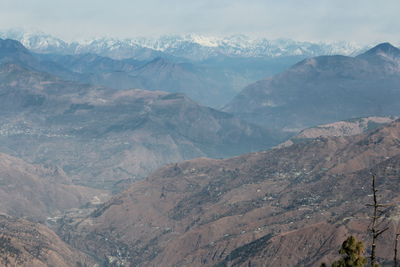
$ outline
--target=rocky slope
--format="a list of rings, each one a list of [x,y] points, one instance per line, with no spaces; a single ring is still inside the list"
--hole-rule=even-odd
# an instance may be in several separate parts
[[[284,266],[317,266],[320,261],[330,262],[336,257],[339,246],[348,234],[356,234],[367,242],[366,229],[369,223],[368,215],[372,211],[364,205],[371,202],[371,171],[377,174],[380,203],[390,203],[384,216],[391,230],[380,241],[378,255],[381,261],[389,262],[392,257],[393,226],[398,224],[398,208],[399,194],[398,185],[400,169],[400,120],[383,127],[357,136],[320,138],[284,148],[250,154],[224,160],[200,159],[170,165],[157,170],[145,180],[134,184],[126,191],[116,196],[86,218],[63,224],[60,231],[64,238],[75,246],[104,258],[110,256],[117,258],[121,264],[128,263],[140,266],[246,266],[264,266],[266,262]]]
[[[307,59],[298,63],[285,72],[253,84],[247,87],[226,106],[224,110],[235,114],[242,118],[263,124],[269,127],[282,128],[289,130],[297,130],[345,119],[361,117],[398,115],[400,108],[397,99],[400,95],[399,85],[400,81],[399,49],[387,43],[383,43],[356,57],[338,56],[324,56]]]
[[[53,232],[43,225],[26,221],[22,219],[18,219],[0,214],[0,266],[18,266],[29,267],[56,266],[64,267],[75,266],[98,266],[93,259],[72,248],[65,243]]]
[[[38,165],[33,165],[11,156],[0,153],[0,212],[18,217],[25,217],[32,220],[44,222],[48,217],[59,215],[68,210],[74,208],[78,208],[83,205],[93,202],[105,201],[110,196],[105,192],[81,186],[72,185],[70,180],[60,168],[48,168]]]
[[[396,117],[368,117],[364,118],[361,118],[342,121],[331,123],[305,129],[288,140],[278,146],[278,147],[289,146],[293,144],[321,137],[340,136],[348,136],[360,134],[374,129],[390,123],[397,119]]]

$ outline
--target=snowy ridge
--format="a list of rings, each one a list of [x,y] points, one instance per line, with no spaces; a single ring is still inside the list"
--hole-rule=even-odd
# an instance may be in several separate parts
[[[12,39],[16,40],[20,42],[27,48],[36,52],[50,53],[54,50],[58,50],[60,49],[64,50],[68,50],[71,45],[64,41],[60,39],[50,35],[40,32],[24,32],[26,31],[11,29],[13,30],[0,31],[0,38],[5,39]]]
[[[209,56],[219,55],[217,54],[253,57],[269,57],[292,56],[302,55],[309,56],[338,54],[347,55],[352,55],[362,51],[365,47],[354,43],[346,42],[323,43],[301,42],[288,39],[269,40],[267,39],[252,39],[243,35],[238,35],[222,38],[197,35],[192,34],[183,36],[165,36],[153,39],[147,38],[143,38],[129,39],[129,42],[151,49],[173,54],[196,50],[208,51]]]
[[[348,42],[319,43],[307,42],[301,42],[288,39],[269,40],[264,38],[252,39],[244,35],[236,35],[223,38],[193,34],[181,35],[162,36],[158,38],[150,38],[140,37],[127,39],[107,38],[99,38],[90,40],[75,42],[67,42],[56,37],[40,32],[26,32],[22,30],[8,30],[6,31],[0,31],[0,38],[8,38],[18,40],[29,49],[35,52],[42,53],[57,53],[68,54],[93,53],[118,59],[134,57],[139,57],[140,53],[145,53],[147,57],[157,56],[157,52],[165,53],[173,56],[186,58],[193,60],[201,60],[220,55],[246,57],[259,57],[312,56],[337,54],[346,55],[354,55],[366,49],[367,47],[354,43]]]

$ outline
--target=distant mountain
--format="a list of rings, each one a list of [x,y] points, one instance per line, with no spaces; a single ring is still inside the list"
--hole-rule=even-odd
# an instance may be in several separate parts
[[[66,42],[53,36],[43,33],[38,33],[26,32],[22,30],[9,30],[0,32],[0,38],[9,38],[17,40],[33,51],[40,53],[75,54],[92,53],[117,59],[130,58],[134,58],[140,60],[149,59],[153,59],[157,57],[167,57],[166,55],[198,61],[221,55],[231,57],[277,57],[300,56],[307,57],[321,55],[327,55],[338,54],[351,55],[356,53],[365,48],[359,45],[345,42],[329,43],[323,43],[301,42],[290,40],[269,40],[261,38],[257,39],[253,39],[243,35],[237,35],[223,38],[197,35],[193,34],[180,36],[163,36],[159,38],[147,38],[139,37],[130,39],[102,38],[90,40],[83,42]]]
[[[400,58],[399,49],[387,43],[379,45],[356,57],[336,56],[322,56],[303,60],[286,71],[248,86],[227,105],[224,110],[235,114],[241,118],[260,123],[268,127],[279,128],[284,128],[288,130],[297,130],[321,124],[352,118],[374,116],[381,116],[400,115],[400,104],[397,100],[400,96]]]
[[[0,66],[0,141],[0,151],[21,157],[30,162],[60,166],[78,183],[92,186],[111,187],[118,181],[130,181],[141,178],[156,168],[164,164],[202,156],[217,157],[226,157],[270,147],[282,141],[282,137],[257,126],[242,121],[229,114],[199,105],[182,94],[172,94],[158,91],[132,90],[115,91],[104,87],[87,85],[63,80],[50,74],[28,69],[16,64],[8,63]]]
[[[86,53],[81,54],[73,55],[46,54],[35,54],[43,61],[54,62],[75,73],[88,74],[106,73],[113,72],[124,72],[128,73],[134,70],[139,66],[147,62],[148,61],[140,61],[131,59],[121,60],[117,60],[107,57],[100,56],[96,54]]]
[[[136,83],[138,88],[148,88],[152,90],[159,90],[176,93],[184,93],[200,103],[215,107],[219,107],[222,103],[226,102],[234,96],[238,87],[246,81],[246,75],[233,70],[217,70],[208,65],[201,65],[190,63],[178,63],[162,58],[157,58],[139,67],[130,73],[131,77],[136,77]]]
[[[400,49],[391,45],[390,43],[383,43],[376,46],[362,54],[356,57],[365,60],[371,63],[379,66],[387,72],[398,73],[400,70]]]
[[[392,259],[393,242],[398,222],[399,177],[400,167],[400,120],[360,135],[342,137],[322,137],[279,149],[249,154],[225,160],[196,159],[166,166],[153,173],[145,180],[135,183],[127,190],[117,195],[86,218],[71,221],[66,218],[60,234],[68,237],[70,244],[84,251],[96,254],[101,259],[115,254],[120,264],[143,266],[264,266],[266,262],[271,266],[319,266],[321,262],[330,262],[339,257],[338,251],[342,242],[350,235],[356,235],[368,243],[368,227],[372,210],[364,204],[372,202],[371,172],[377,174],[377,186],[379,190],[379,202],[389,204],[385,212],[386,225],[390,228],[379,240],[377,255],[381,263],[389,264]]]

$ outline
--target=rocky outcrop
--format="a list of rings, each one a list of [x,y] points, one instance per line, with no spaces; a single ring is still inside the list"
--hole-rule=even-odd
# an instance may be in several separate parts
[[[283,143],[277,146],[278,147],[288,146],[297,143],[305,141],[312,139],[323,137],[330,137],[337,136],[335,137],[356,135],[370,131],[374,129],[390,123],[394,121],[397,117],[368,117],[364,118],[361,118],[342,121],[321,125],[314,127],[308,128],[303,130]]]

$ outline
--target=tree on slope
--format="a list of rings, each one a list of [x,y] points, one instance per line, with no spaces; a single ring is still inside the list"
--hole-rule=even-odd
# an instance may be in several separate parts
[[[340,250],[339,251],[340,254],[343,255],[341,259],[332,263],[332,267],[360,267],[364,266],[367,262],[367,258],[363,256],[363,255],[365,251],[364,246],[362,242],[357,240],[354,236],[350,236],[344,241]]]

